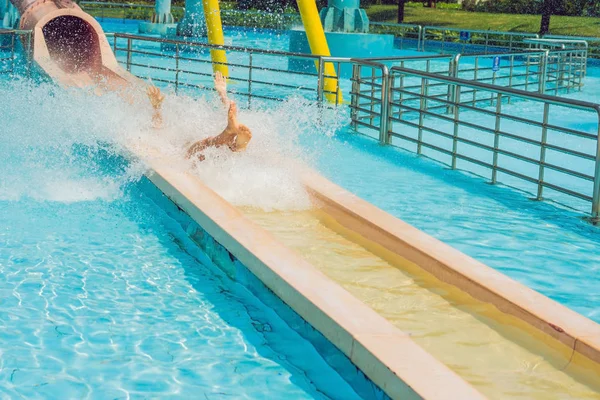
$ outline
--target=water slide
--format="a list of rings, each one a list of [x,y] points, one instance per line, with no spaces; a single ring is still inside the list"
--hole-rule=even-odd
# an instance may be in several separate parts
[[[220,251],[229,252],[232,262],[220,261],[220,266],[235,280],[238,274],[235,260],[241,263],[309,323],[321,332],[379,387],[392,398],[462,399],[493,398],[600,398],[600,329],[597,324],[500,274],[361,200],[312,171],[306,170],[303,182],[314,204],[314,209],[300,212],[266,212],[254,209],[237,209],[225,201],[190,172],[177,169],[178,161],[142,143],[132,143],[130,150],[135,156],[147,160],[150,170],[148,177],[165,195],[202,228],[187,229],[190,236],[208,253],[219,259],[215,245],[207,241],[207,234],[224,247]],[[92,87],[99,91],[126,91],[144,83],[119,66],[99,24],[71,1],[14,1],[22,16],[21,28],[34,30],[32,59],[48,76],[64,87]]]
[[[70,0],[45,1],[15,0],[13,3],[21,15],[20,29],[33,31],[33,44],[31,57],[48,76],[60,85],[67,87],[94,87],[97,91],[110,90],[122,90],[133,84],[139,84],[139,80],[119,66],[100,24],[92,17],[81,10],[79,6]]]

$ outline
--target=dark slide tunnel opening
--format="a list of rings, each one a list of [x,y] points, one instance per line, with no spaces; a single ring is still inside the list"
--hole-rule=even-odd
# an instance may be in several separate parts
[[[59,16],[46,24],[42,29],[48,50],[51,58],[60,66],[62,70],[68,73],[74,73],[94,70],[101,65],[101,56],[99,46],[99,38],[93,27],[88,23],[80,18],[75,16]]]

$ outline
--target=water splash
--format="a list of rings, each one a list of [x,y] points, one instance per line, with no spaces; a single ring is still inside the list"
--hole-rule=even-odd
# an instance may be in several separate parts
[[[113,93],[100,97],[81,90],[64,90],[50,84],[37,85],[23,81],[0,82],[0,107],[2,111],[0,147],[6,156],[0,162],[4,173],[0,178],[0,200],[16,200],[27,197],[39,200],[69,202],[96,200],[112,200],[119,197],[127,184],[140,178],[145,171],[145,166],[130,157],[128,162],[118,162],[116,157],[128,156],[126,149],[127,143],[144,142],[182,161],[180,165],[196,174],[214,190],[233,204],[266,209],[301,209],[309,206],[308,197],[299,181],[302,169],[312,164],[316,154],[303,149],[299,142],[301,135],[332,135],[343,123],[344,111],[324,109],[302,98],[293,98],[281,104],[259,104],[252,110],[240,110],[240,120],[253,130],[253,140],[245,153],[233,153],[223,149],[206,150],[206,161],[195,164],[185,161],[183,156],[188,145],[197,140],[220,133],[226,124],[226,110],[211,94],[198,98],[168,94],[164,104],[164,128],[157,130],[151,128],[151,109],[141,91],[132,105]]]

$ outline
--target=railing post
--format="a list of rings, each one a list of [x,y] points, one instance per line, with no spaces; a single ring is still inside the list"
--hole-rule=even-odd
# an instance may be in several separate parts
[[[253,67],[253,55],[251,51],[249,54],[249,63],[248,84],[248,108],[251,108],[252,100],[252,87]]]
[[[510,58],[509,78],[509,87],[513,88],[513,83],[514,65],[514,55],[511,55]],[[511,96],[509,96],[508,98],[508,102],[510,105],[511,101]]]
[[[459,124],[460,110],[461,86],[459,85],[455,85],[454,92],[453,106],[454,108],[454,127],[453,138],[452,161],[452,169],[456,169],[457,160],[458,144]]]
[[[583,51],[582,57],[583,57],[582,63],[583,71],[583,76],[584,78],[587,74],[587,67],[588,49],[587,43],[586,41],[586,46],[584,50]]]
[[[475,57],[474,68],[474,74],[473,79],[476,83],[478,79],[478,71],[479,57],[477,56]],[[477,90],[473,88],[473,98],[472,105],[475,106],[476,104],[476,100]]]
[[[352,69],[352,79],[351,102],[351,125],[354,130],[357,130],[357,119],[358,109],[357,109],[359,101],[360,81],[359,81],[361,70],[361,66],[358,64],[353,64]]]
[[[593,223],[597,223],[600,218],[600,139],[597,139],[596,148],[595,170],[594,175],[593,197],[592,204],[592,219]],[[598,121],[598,138],[600,138],[600,106],[597,106],[596,109]]]
[[[459,72],[459,64],[461,55],[457,54],[450,62],[449,67],[449,77],[454,78],[458,78]],[[452,84],[449,84],[448,87],[447,100],[449,104],[448,104],[446,113],[448,114],[452,113],[454,109],[451,103],[455,97],[456,85]]]
[[[501,116],[502,98],[502,94],[498,92],[496,103],[496,112],[494,134],[494,144],[493,157],[492,178],[491,183],[496,185],[497,181],[498,155],[500,134]]]
[[[536,199],[540,201],[543,200],[543,186],[544,176],[545,166],[544,168],[546,151],[547,135],[547,129],[549,117],[549,112],[550,104],[546,102],[544,105],[543,122],[542,127],[542,131],[540,147],[540,162],[539,167],[538,186],[537,195]]]
[[[13,32],[11,34],[11,62],[12,60],[11,74],[13,74],[14,76],[16,66],[15,51],[16,38],[16,34],[17,33]]]
[[[417,154],[421,155],[422,151],[422,140],[423,134],[424,118],[426,105],[425,101],[425,97],[427,82],[426,78],[422,77],[421,80],[421,88],[420,105],[418,133],[417,142]]]
[[[445,46],[446,36],[446,32],[444,29],[442,32],[442,45],[441,52],[443,53]]]
[[[578,85],[580,89],[580,91],[583,85],[582,81],[586,74],[587,64],[587,50],[584,51],[580,53],[580,67]]]
[[[525,91],[528,91],[529,82],[530,68],[531,58],[529,54],[527,56],[526,66],[525,81]]]
[[[399,94],[399,104],[400,104],[398,112],[398,118],[401,119],[403,114],[403,109],[402,107],[404,99],[404,79],[405,75],[401,73],[400,77],[399,88],[400,89]],[[404,61],[401,61],[401,68],[404,68]],[[391,92],[391,97],[393,101],[393,92]],[[393,117],[393,112],[392,115]]]
[[[28,38],[27,45],[27,79],[31,78],[31,72],[33,59],[32,52],[32,30],[27,33]]]
[[[423,28],[420,24],[418,27],[418,36],[417,51],[424,51],[423,34]]]
[[[388,128],[389,124],[389,110],[390,106],[389,91],[390,84],[389,73],[388,67],[384,65],[381,67],[382,75],[381,91],[380,126],[380,144],[385,145],[389,144],[389,132]]]
[[[567,89],[567,93],[571,92],[570,91],[571,85],[575,86],[575,81],[573,71],[573,54],[574,50],[569,52],[569,62],[568,60],[569,66],[567,76],[568,76]]]
[[[555,95],[558,97],[561,84],[563,77],[563,65],[562,67],[563,62],[562,57],[563,55],[559,54],[557,57],[557,68],[556,72],[555,91]]]
[[[337,68],[338,74],[336,74],[336,88],[335,99],[336,97],[335,105],[338,106],[339,106],[340,94],[341,93],[340,86],[341,65],[341,64],[338,60],[337,64]]]
[[[319,67],[318,70],[317,94],[317,100],[318,102],[322,102],[324,98],[324,92],[323,94],[324,86],[324,61],[322,56],[320,56],[318,60]]]
[[[539,79],[539,87],[538,91],[540,94],[544,94],[546,89],[546,83],[548,68],[548,64],[549,52],[550,51],[546,50],[541,57],[539,68],[538,66],[539,71],[538,71],[540,76]]]
[[[388,124],[386,130],[387,131],[386,144],[391,144],[391,138],[390,133],[393,132],[393,125],[394,121],[393,120],[394,114],[393,105],[394,97],[393,93],[393,89],[395,85],[395,77],[393,72],[389,72],[388,78],[389,82],[388,87],[387,105],[388,111],[387,116]]]
[[[176,95],[178,93],[179,83],[179,75],[180,71],[179,64],[179,46],[180,45],[176,44],[175,51],[175,91]]]
[[[375,69],[372,65],[371,67],[371,83],[370,104],[370,118],[369,122],[372,126],[373,124],[374,119],[375,103],[375,84],[376,78],[375,73]],[[382,80],[381,89],[381,95],[383,95],[383,82]],[[380,123],[380,128],[382,124],[382,120]],[[381,139],[381,134],[380,136],[380,141]],[[381,106],[383,107],[383,103]]]
[[[485,45],[484,54],[488,55],[489,39],[489,34],[487,31],[485,34]]]
[[[129,38],[127,40],[127,50],[126,67],[127,71],[131,72],[132,49],[132,40],[133,39]]]

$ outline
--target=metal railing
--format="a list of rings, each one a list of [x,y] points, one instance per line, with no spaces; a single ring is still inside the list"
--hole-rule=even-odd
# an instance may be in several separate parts
[[[0,30],[0,74],[10,74],[14,73],[15,66],[16,48],[16,34],[11,30]]]
[[[549,76],[553,77],[557,80],[556,88],[562,85],[557,82],[566,82],[563,86],[572,87],[577,81],[580,88],[582,84],[582,78],[587,74],[587,63],[589,46],[587,41],[575,39],[556,39],[542,38],[540,39],[526,39],[525,42],[532,44],[535,48],[542,49],[547,49],[552,51],[549,57],[548,64]]]
[[[544,35],[543,38],[546,39],[571,40],[576,40],[585,41],[588,45],[588,55],[593,58],[600,58],[600,37],[588,37],[572,36],[550,35]]]
[[[473,81],[537,92],[558,95],[564,92],[568,93],[573,89],[581,89],[586,72],[586,57],[587,53],[585,49],[568,49],[566,50],[532,50],[521,52],[493,54],[466,55],[460,54],[456,55],[454,61],[454,77],[473,80]]]
[[[547,60],[547,84],[546,93],[552,93],[557,95],[565,89],[568,94],[572,88],[582,89],[583,85],[583,80],[587,73],[587,57],[588,53],[587,49],[569,49],[571,50],[550,51]]]
[[[421,50],[422,38],[422,33],[423,27],[419,25],[376,22],[370,22],[370,30],[372,33],[385,34],[390,34],[394,35],[396,44],[399,45],[400,49],[409,48],[416,48],[418,51]]]
[[[471,80],[501,86],[515,88],[542,93],[546,91],[547,75],[547,63],[548,51],[523,51],[519,52],[482,54],[457,54],[453,61],[453,77]],[[473,99],[477,92],[473,89]]]
[[[381,62],[366,60],[353,60],[353,66],[352,81],[351,122],[352,126],[355,130],[360,126],[378,130],[380,143],[387,144],[388,130],[388,113],[389,107],[383,106],[388,103],[390,82],[389,77],[389,69],[387,65]],[[365,68],[367,71],[366,75],[364,72]],[[364,82],[369,82],[365,86]]]
[[[253,99],[272,100],[282,100],[294,93],[312,99],[320,101],[327,96],[335,96],[335,103],[339,103],[339,77],[325,75],[325,63],[332,62],[338,72],[342,63],[350,61],[345,58],[324,57],[306,54],[231,46],[218,46],[205,43],[116,33],[111,35],[114,54],[127,70],[140,78],[149,78],[154,81],[173,85],[176,92],[184,88],[192,88],[212,91],[213,62],[210,57],[210,50],[222,50],[227,51],[230,76],[232,82],[231,89],[233,93],[247,98],[250,107]],[[289,58],[294,59],[308,60],[320,67],[318,72],[296,71],[288,68],[287,63]],[[334,79],[337,90],[327,90],[324,82],[328,79]]]
[[[0,75],[16,75],[18,66],[22,65],[19,61],[20,56],[29,54],[31,50],[32,40],[31,31],[16,30],[10,29],[0,29]],[[29,59],[23,66],[24,66],[27,77],[30,72],[31,62]],[[17,50],[20,46],[26,54],[22,54]]]
[[[539,38],[537,34],[522,33],[495,31],[481,30],[473,30],[454,28],[428,26],[422,27],[421,48],[422,51],[429,51],[433,50],[448,51],[453,50],[457,53],[466,53],[471,51],[485,54],[490,52],[511,51],[517,51],[530,48],[530,44],[524,43],[524,38]]]
[[[548,198],[560,203],[578,207],[591,203],[591,215],[596,222],[600,217],[600,157],[598,137],[600,133],[600,105],[592,103],[535,93],[395,66],[389,69],[387,84],[379,75],[374,78],[364,73],[364,69],[383,68],[355,59],[351,108],[352,124],[356,130],[376,131],[378,140],[383,144],[392,144],[435,159],[457,169],[465,170],[481,176],[488,176],[492,183],[503,183],[534,194],[537,200]],[[518,105],[510,105],[508,99],[528,100]],[[477,92],[476,102],[471,97]]]
[[[568,63],[579,50],[561,50],[557,52],[551,52],[547,50],[531,50],[522,52],[508,53],[443,55],[428,56],[390,57],[367,58],[367,60],[384,64],[389,68],[396,66],[403,68],[409,68],[432,73],[500,86],[514,88],[532,92],[559,94],[582,86],[582,80],[585,73],[585,65]],[[400,85],[408,89],[419,88],[421,83],[418,79],[400,77]],[[463,96],[471,95],[472,103],[489,101],[480,95],[476,89],[463,90]],[[438,91],[434,96],[452,99],[452,90],[447,92]],[[431,107],[437,110],[445,107],[439,104]],[[430,85],[427,90],[432,89],[434,85]],[[506,100],[511,101],[510,97]]]

